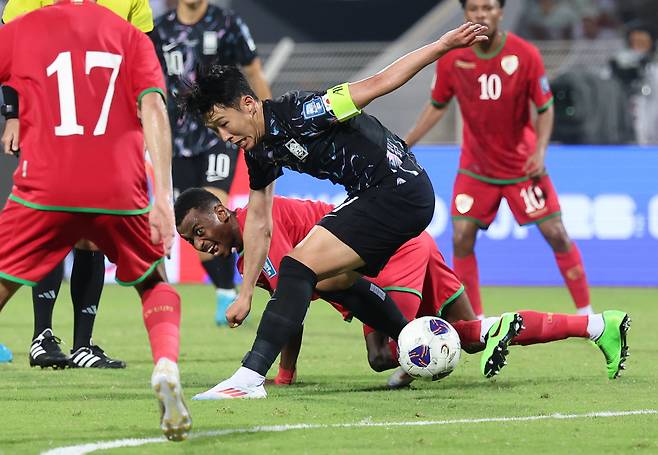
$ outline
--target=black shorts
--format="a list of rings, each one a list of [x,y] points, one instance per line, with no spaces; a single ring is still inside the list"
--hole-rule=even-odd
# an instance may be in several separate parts
[[[421,234],[431,221],[434,213],[435,196],[431,181],[424,170],[421,174],[397,187],[395,174],[387,178],[378,185],[351,196],[320,220],[318,224],[328,230],[344,243],[353,249],[367,265],[355,271],[371,277],[377,276],[399,247],[409,240]]]
[[[222,142],[202,154],[191,157],[174,157],[172,163],[172,172],[174,192],[175,197],[188,188],[197,187],[210,187],[219,189],[228,193],[230,189],[234,176],[239,150],[235,147]]]

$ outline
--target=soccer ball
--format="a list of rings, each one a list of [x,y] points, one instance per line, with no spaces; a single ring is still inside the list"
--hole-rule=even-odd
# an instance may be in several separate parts
[[[460,339],[455,329],[446,321],[440,318],[426,316],[411,321],[404,327],[399,336],[398,341],[399,364],[409,375],[415,378],[437,380],[445,377],[450,374],[459,362],[461,350]]]

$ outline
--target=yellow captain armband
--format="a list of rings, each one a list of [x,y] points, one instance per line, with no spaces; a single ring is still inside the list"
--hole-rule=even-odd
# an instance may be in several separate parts
[[[349,83],[343,83],[332,88],[327,91],[327,97],[334,114],[339,121],[346,121],[357,115],[361,114],[362,110],[356,107],[351,97],[349,90]]]

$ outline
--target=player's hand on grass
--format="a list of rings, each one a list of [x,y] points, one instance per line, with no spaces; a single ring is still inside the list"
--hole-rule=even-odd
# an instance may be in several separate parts
[[[524,166],[524,171],[528,176],[532,178],[539,177],[544,174],[545,170],[544,160],[545,156],[540,150],[530,155]]]
[[[5,127],[1,140],[3,145],[4,153],[9,155],[13,155],[19,152],[19,119],[7,119]]]
[[[488,30],[488,27],[477,23],[467,22],[459,27],[444,34],[439,40],[448,50],[471,46],[477,43],[487,41],[488,37],[482,34]]]
[[[226,312],[226,318],[230,327],[233,328],[238,327],[245,320],[249,313],[251,308],[251,297],[239,294],[234,303],[229,306]]]
[[[156,245],[162,243],[164,248],[165,255],[168,257],[170,255],[174,239],[175,226],[174,217],[173,206],[169,198],[161,199],[157,197],[149,216],[149,222],[151,230],[151,242]]]

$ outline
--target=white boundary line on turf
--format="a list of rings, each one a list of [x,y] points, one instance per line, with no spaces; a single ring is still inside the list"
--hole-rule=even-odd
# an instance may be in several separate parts
[[[620,411],[606,411],[581,414],[559,414],[484,418],[422,421],[392,422],[375,422],[365,421],[349,423],[329,424],[294,424],[270,426],[258,426],[250,428],[218,430],[195,433],[190,434],[191,439],[246,433],[273,432],[282,432],[294,430],[303,430],[343,428],[385,427],[439,426],[444,425],[508,422],[521,422],[528,421],[618,417],[638,415],[653,415],[658,414],[658,410],[652,409]],[[56,448],[41,453],[43,455],[83,455],[99,450],[127,447],[134,447],[149,444],[168,442],[163,436],[158,438],[135,438],[84,444],[80,445]]]

